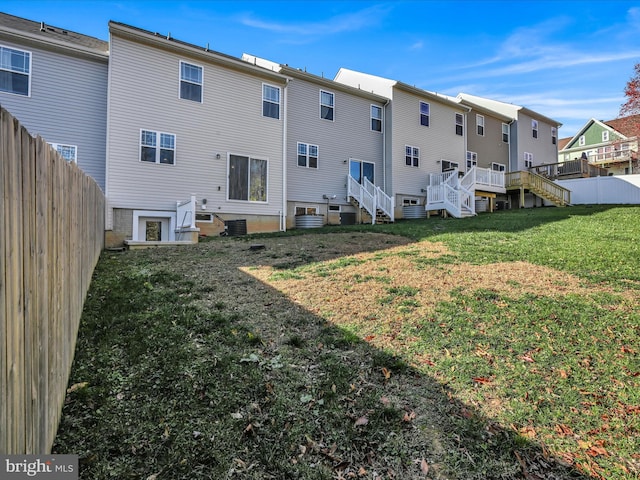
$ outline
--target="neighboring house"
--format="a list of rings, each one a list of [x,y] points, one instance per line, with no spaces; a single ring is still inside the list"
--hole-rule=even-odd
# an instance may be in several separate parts
[[[283,74],[291,79],[287,89],[287,168],[287,229],[308,222],[302,215],[322,215],[322,224],[347,224],[366,220],[360,216],[362,212],[352,203],[348,193],[348,176],[353,177],[360,185],[365,177],[375,185],[384,186],[383,148],[385,131],[384,113],[386,98],[290,67],[245,54],[243,60]]]
[[[32,135],[39,135],[52,145],[69,161],[75,162],[84,172],[93,177],[103,190],[105,185],[105,164],[107,89],[109,46],[107,42],[88,36],[6,14],[0,12],[0,104],[24,125]]]
[[[432,93],[400,82],[355,71],[341,68],[335,77],[335,81],[380,95],[390,100],[386,110],[385,161],[384,191],[394,198],[396,218],[402,218],[407,210],[402,208],[417,205],[424,206],[427,200],[426,190],[429,184],[430,174],[436,174],[455,169],[465,172],[467,131],[466,122],[466,113],[471,109],[444,96]]]
[[[638,126],[640,122],[640,114],[608,121],[600,121],[592,118],[559,150],[558,161],[562,163],[579,159],[587,160],[589,164],[605,168],[610,175],[630,174],[639,172],[638,163]]]
[[[285,105],[287,78],[282,75],[214,51],[120,23],[110,21],[110,54],[107,162],[107,245],[117,245],[124,241],[179,240],[183,237],[176,230],[186,229],[190,233],[219,234],[223,227],[245,225],[248,232],[284,230],[286,223],[285,142]],[[177,207],[178,202],[187,202],[187,208]]]

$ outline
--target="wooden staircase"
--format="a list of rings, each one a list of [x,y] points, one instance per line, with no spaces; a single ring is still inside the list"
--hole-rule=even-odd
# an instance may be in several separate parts
[[[557,184],[545,177],[529,171],[518,171],[505,174],[505,186],[507,191],[520,190],[520,208],[524,207],[524,192],[528,191],[543,199],[548,201],[559,207],[570,205],[570,197],[571,191]]]

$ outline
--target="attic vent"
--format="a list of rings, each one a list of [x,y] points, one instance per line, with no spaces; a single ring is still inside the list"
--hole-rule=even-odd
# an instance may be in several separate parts
[[[45,30],[45,23],[43,22],[41,22],[40,29],[41,32],[44,32]]]

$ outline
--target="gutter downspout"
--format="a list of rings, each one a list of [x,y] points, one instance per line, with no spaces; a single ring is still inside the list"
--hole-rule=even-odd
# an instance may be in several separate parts
[[[392,100],[388,99],[383,106],[383,120],[382,124],[383,146],[383,153],[382,157],[383,161],[383,187],[385,194],[389,195],[387,187],[386,164],[386,138],[387,140],[386,131],[387,111],[387,107]]]
[[[287,203],[287,139],[288,117],[287,113],[288,109],[288,86],[291,79],[287,78],[284,88],[283,130],[282,144],[283,154],[282,181],[282,209],[280,217],[280,231],[286,231],[287,211],[288,206]]]

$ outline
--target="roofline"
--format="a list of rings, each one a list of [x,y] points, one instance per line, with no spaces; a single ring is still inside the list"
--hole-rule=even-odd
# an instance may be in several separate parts
[[[394,81],[396,82],[392,86],[400,88],[400,89],[419,96],[426,97],[453,107],[459,109],[463,109],[470,113],[471,108],[458,102],[453,101],[448,98],[444,96],[421,89],[399,81]]]
[[[541,120],[545,122],[555,126],[559,129],[562,125],[562,123],[550,118],[535,111],[531,110],[527,107],[521,106],[519,110],[538,120]]]
[[[110,34],[142,43],[155,47],[180,53],[187,53],[191,56],[209,62],[213,62],[228,68],[252,74],[285,84],[288,80],[286,76],[276,72],[254,65],[239,58],[228,55],[212,50],[207,47],[202,47],[175,39],[169,35],[163,36],[156,32],[152,32],[136,27],[131,26],[120,22],[109,21],[109,30]]]
[[[25,31],[4,26],[6,27],[0,27],[0,35],[4,34],[21,40],[25,40],[28,42],[46,46],[53,46],[63,50],[67,50],[86,56],[103,60],[108,60],[109,56],[109,51],[108,42],[104,42],[108,47],[106,51],[102,51],[68,42],[65,42],[52,38],[43,39],[43,38]]]
[[[589,119],[573,137],[571,137],[567,145],[571,144],[579,138],[593,123],[597,123],[610,131],[614,132],[622,137],[622,140],[628,140],[628,137],[623,134],[612,127],[608,125],[604,122],[593,118]],[[566,150],[570,150],[574,148],[585,148],[585,146],[579,146],[577,147],[572,147]],[[604,145],[611,143],[609,142],[604,142]]]
[[[456,98],[460,98],[460,103],[469,106],[472,110],[476,110],[485,114],[493,116],[499,120],[506,122],[513,122],[514,118],[500,113],[496,111],[486,107],[477,104],[459,97]]]
[[[389,98],[368,91],[338,82],[334,80],[312,74],[305,71],[281,64],[280,67],[280,72],[290,77],[297,78],[320,84],[330,88],[352,94],[358,95],[380,103],[386,103]]]

